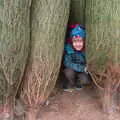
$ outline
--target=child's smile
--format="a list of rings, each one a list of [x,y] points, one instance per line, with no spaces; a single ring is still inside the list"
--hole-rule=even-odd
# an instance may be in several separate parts
[[[84,45],[84,41],[82,37],[78,36],[74,36],[72,39],[72,44],[74,49],[78,51],[81,51],[82,50]]]

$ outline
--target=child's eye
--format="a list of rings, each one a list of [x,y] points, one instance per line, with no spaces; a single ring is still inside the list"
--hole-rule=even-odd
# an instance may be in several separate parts
[[[74,38],[74,42],[77,42],[79,40],[75,39]]]
[[[77,38],[75,37],[77,36],[73,36],[73,39]]]
[[[73,41],[77,39],[75,38],[74,36],[72,39]]]

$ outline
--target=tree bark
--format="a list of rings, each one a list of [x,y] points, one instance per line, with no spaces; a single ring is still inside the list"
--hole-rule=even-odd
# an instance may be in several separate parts
[[[64,46],[64,42],[66,29],[68,20],[69,12],[70,0],[33,0],[32,4],[31,15],[31,51],[27,68],[25,72],[24,80],[25,80],[24,84],[24,88],[22,94],[26,100],[26,103],[30,106],[34,107],[35,108],[39,106],[41,104],[47,99],[54,87],[57,79],[61,62]]]
[[[26,112],[26,116],[25,120],[36,120],[37,112],[37,110],[35,109],[31,109]]]
[[[84,26],[85,24],[85,0],[71,0],[71,6],[70,13],[69,22],[72,23],[78,23]]]
[[[120,11],[119,13],[120,7],[120,1],[118,0],[86,0],[86,19],[87,39],[87,58],[88,62],[91,66],[89,67],[94,68],[94,72],[102,78],[101,84],[104,80],[104,87],[103,104],[103,108],[105,112],[109,112],[112,111],[112,98],[113,98],[115,93],[114,92],[113,88],[116,86],[118,87],[117,85],[113,84],[116,80],[119,84],[119,78],[115,77],[118,76],[118,72],[117,74],[114,69],[115,66],[119,67],[120,63],[120,39],[119,41],[120,35],[120,20],[119,22],[120,16]],[[112,66],[110,70],[109,66],[111,65],[111,62],[113,66]]]
[[[86,0],[86,20],[87,38],[87,55],[89,63],[91,62],[95,64],[94,65],[95,69],[100,71],[102,72],[105,70],[107,62],[110,61],[114,63],[115,64],[120,64],[120,39],[119,41],[120,35],[120,21],[119,23],[120,15],[120,11],[119,13],[120,5],[120,1],[118,0],[105,0],[107,1],[101,0]]]
[[[0,104],[2,104],[3,108],[0,109],[7,109],[9,108],[5,108],[4,105],[10,106],[12,106],[7,104],[12,104],[13,101],[22,78],[24,70],[28,55],[29,47],[30,33],[29,16],[29,12],[30,8],[31,0],[0,0]]]
[[[103,97],[103,101],[102,99],[103,103],[103,110],[105,113],[109,113],[112,112],[111,103],[111,84],[109,83],[107,83],[104,90]]]

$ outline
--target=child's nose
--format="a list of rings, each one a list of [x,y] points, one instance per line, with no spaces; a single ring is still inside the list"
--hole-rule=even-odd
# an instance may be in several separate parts
[[[81,46],[82,44],[83,43],[79,42],[76,44]]]

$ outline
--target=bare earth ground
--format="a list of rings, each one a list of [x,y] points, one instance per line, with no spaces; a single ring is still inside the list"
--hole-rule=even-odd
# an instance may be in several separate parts
[[[41,108],[38,115],[38,120],[120,120],[120,113],[117,113],[113,115],[112,114],[108,116],[108,115],[103,114],[101,107],[101,103],[100,99],[98,95],[98,92],[93,89],[89,88],[85,88],[78,91],[79,90],[76,90],[72,92],[66,92],[62,91],[57,93],[57,95],[50,98],[49,99],[49,104]]]

